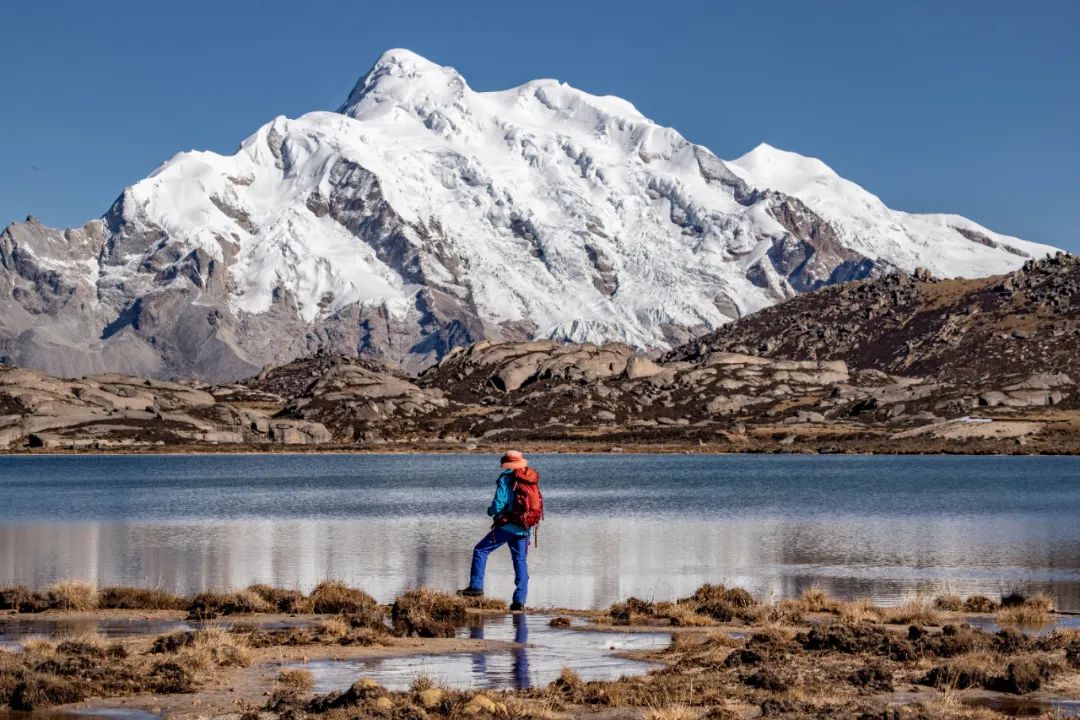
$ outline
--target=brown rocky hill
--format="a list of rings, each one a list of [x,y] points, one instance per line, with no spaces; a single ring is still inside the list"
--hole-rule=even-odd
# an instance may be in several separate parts
[[[480,343],[456,350],[419,377],[410,378],[377,363],[327,353],[274,368],[244,382],[212,386],[163,382],[106,374],[67,380],[8,366],[0,368],[0,441],[8,450],[34,449],[224,450],[282,446],[336,449],[461,451],[516,445],[531,449],[610,450],[614,448],[712,451],[893,452],[1075,452],[1080,449],[1080,414],[1073,407],[1077,389],[1068,375],[1039,373],[989,384],[890,375],[879,370],[850,368],[843,360],[785,360],[715,350],[692,360],[652,361],[621,345],[558,345],[550,342]]]
[[[36,371],[0,365],[0,446],[10,449],[240,449],[277,446],[354,449],[490,449],[511,444],[528,448],[609,450],[615,447],[738,451],[993,452],[1080,452],[1080,354],[1080,259],[1062,255],[1031,263],[1011,275],[981,280],[937,280],[921,272],[820,290],[744,319],[655,362],[622,344],[566,345],[548,341],[496,343],[486,341],[454,349],[417,377],[375,362],[326,353],[272,367],[247,380],[226,384],[173,383],[114,374],[61,379]]]
[[[892,274],[875,280],[855,282],[802,295],[742,319],[667,354],[667,361],[695,361],[715,351],[745,352],[778,359],[842,360],[854,368],[874,369],[893,374],[988,386],[1038,373],[1080,375],[1080,257],[1062,254],[1027,263],[1013,274],[973,280],[962,279],[940,280],[921,272]]]

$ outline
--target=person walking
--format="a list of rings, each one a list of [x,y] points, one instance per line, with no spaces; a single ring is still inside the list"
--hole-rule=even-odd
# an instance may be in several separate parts
[[[466,597],[483,597],[487,557],[504,544],[509,546],[515,577],[515,590],[510,608],[514,612],[524,611],[527,598],[529,577],[527,563],[528,545],[534,529],[543,517],[543,499],[539,487],[539,475],[520,451],[507,450],[500,460],[502,470],[497,480],[495,496],[486,513],[493,518],[493,527],[475,547],[473,551],[469,586],[458,593]]]

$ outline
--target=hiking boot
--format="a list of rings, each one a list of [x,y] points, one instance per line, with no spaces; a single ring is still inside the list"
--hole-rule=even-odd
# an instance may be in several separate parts
[[[512,602],[510,605],[510,612],[522,612],[526,609],[523,604],[518,602]]]
[[[457,595],[470,598],[483,597],[484,593],[482,589],[478,589],[470,587],[458,591]]]

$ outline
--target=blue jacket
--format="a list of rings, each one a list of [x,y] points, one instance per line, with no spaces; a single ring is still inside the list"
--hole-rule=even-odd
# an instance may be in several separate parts
[[[513,470],[505,470],[498,476],[495,496],[487,511],[488,516],[494,517],[511,509],[513,497]],[[522,526],[514,523],[508,523],[501,526],[503,530],[519,536],[530,536],[530,531]]]

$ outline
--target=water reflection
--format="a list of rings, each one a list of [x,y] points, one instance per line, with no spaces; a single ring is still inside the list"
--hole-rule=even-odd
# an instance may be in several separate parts
[[[518,643],[512,650],[478,653],[459,653],[348,661],[317,661],[300,666],[312,671],[316,681],[316,692],[343,690],[362,677],[372,678],[390,690],[406,689],[419,677],[429,677],[441,686],[457,688],[524,689],[546,685],[557,678],[564,667],[571,667],[585,680],[616,679],[624,675],[641,674],[655,668],[657,664],[621,657],[617,652],[623,651],[663,649],[670,644],[670,633],[629,633],[585,631],[550,627],[550,616],[516,614],[512,616],[485,616],[472,619],[474,624],[458,633],[461,637]]]
[[[530,551],[532,606],[601,607],[629,595],[663,599],[688,594],[705,581],[742,585],[763,596],[789,597],[814,583],[839,596],[869,595],[881,602],[893,602],[912,592],[996,593],[1019,586],[1050,591],[1061,609],[1080,611],[1080,563],[1069,548],[1044,548],[1040,538],[1054,522],[999,521],[994,534],[977,533],[967,520],[878,519],[836,518],[777,521],[755,517],[719,523],[688,519],[678,521],[641,518],[585,520],[555,517],[546,522],[539,547]],[[189,594],[207,588],[241,587],[256,581],[308,590],[325,577],[337,577],[365,588],[385,602],[403,589],[421,584],[450,590],[467,580],[471,543],[485,528],[482,520],[410,518],[365,518],[356,520],[238,520],[226,522],[164,523],[87,522],[75,523],[19,523],[0,526],[0,579],[40,587],[62,578],[86,578],[102,585],[135,584]],[[488,593],[508,598],[512,592],[512,571],[507,553],[495,553],[489,564]]]
[[[1080,700],[1038,699],[1009,696],[994,695],[960,699],[963,704],[970,707],[988,709],[1009,717],[1034,717],[1073,718],[1080,717]]]
[[[997,593],[1016,587],[1051,592],[1060,608],[1080,611],[1080,460],[1069,458],[706,457],[698,456],[548,456],[535,458],[544,471],[548,515],[538,548],[530,552],[531,606],[601,607],[630,595],[661,599],[688,594],[704,581],[742,585],[763,596],[787,597],[814,583],[840,596],[870,596],[879,602],[894,602],[914,592]],[[242,586],[255,582],[307,589],[331,575],[366,588],[384,602],[411,586],[460,587],[467,578],[470,548],[487,527],[482,511],[492,490],[491,458],[479,456],[114,457],[0,458],[0,584],[19,583],[40,587],[63,577],[156,587],[183,593]],[[513,585],[509,557],[502,551],[490,560],[488,591],[508,599]]]
[[[521,690],[531,687],[529,665],[529,650],[527,646],[529,640],[528,623],[524,614],[514,614],[511,619],[514,630],[514,642],[520,645],[513,650],[512,689]],[[472,660],[473,676],[478,677],[483,677],[487,675],[488,653],[476,653],[471,656]],[[485,622],[483,618],[473,618],[473,623],[468,632],[468,638],[478,640],[485,640]]]

